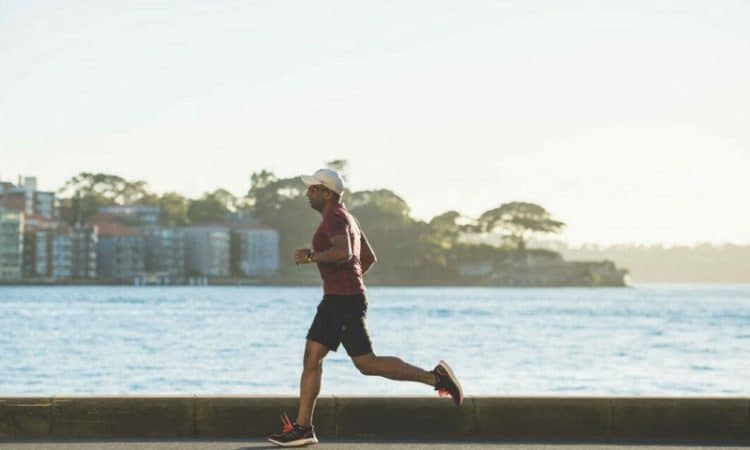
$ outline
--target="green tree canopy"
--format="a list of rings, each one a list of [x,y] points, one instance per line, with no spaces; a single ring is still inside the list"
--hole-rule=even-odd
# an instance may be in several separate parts
[[[59,191],[61,197],[86,197],[97,198],[105,204],[130,205],[139,204],[146,204],[148,200],[152,201],[156,199],[153,193],[149,191],[146,181],[129,181],[119,176],[110,174],[83,172],[69,179]]]
[[[548,211],[536,204],[523,202],[513,202],[503,204],[497,208],[484,212],[478,220],[479,225],[484,232],[498,232],[502,233],[513,242],[514,242],[519,250],[524,250],[530,236],[536,233],[544,234],[549,233],[559,233],[566,224],[562,222],[552,219]]]
[[[243,200],[241,205],[243,209],[252,208],[256,203],[258,192],[270,184],[279,180],[276,175],[271,172],[264,169],[261,171],[252,173],[250,179],[251,181],[251,185]]]
[[[402,198],[389,190],[378,190],[353,192],[348,199],[349,209],[359,220],[379,259],[388,263],[374,267],[374,276],[384,280],[399,280],[403,281],[445,279],[451,271],[450,256],[435,238],[431,225],[414,219],[410,215],[410,208]]]
[[[378,220],[390,220],[395,221],[394,226],[408,222],[411,220],[409,207],[405,200],[391,191],[386,189],[359,191],[351,193],[345,201],[349,206],[352,211],[357,210],[359,215],[363,215],[369,219],[372,216],[381,216],[372,218]]]
[[[185,226],[190,224],[190,220],[188,215],[188,211],[190,203],[188,199],[176,192],[167,192],[160,197],[158,204],[161,209],[161,214],[160,221],[163,226]]]
[[[233,212],[237,211],[237,207],[238,201],[236,197],[232,193],[225,189],[220,188],[207,195],[213,197],[217,201],[223,205],[225,209],[229,212]]]
[[[227,214],[235,210],[236,199],[230,192],[224,189],[218,189],[212,192],[204,194],[201,198],[189,201],[187,212],[189,223],[194,224],[201,224],[222,223],[226,221]]]
[[[89,217],[97,213],[102,206],[115,205],[131,205],[158,204],[158,197],[148,189],[148,184],[144,181],[129,181],[119,176],[110,174],[82,172],[68,180],[59,191],[61,202],[63,219],[71,224],[85,221]]]
[[[436,241],[441,247],[448,249],[453,248],[458,240],[461,228],[457,221],[461,216],[459,212],[455,211],[448,211],[432,218],[429,224]]]

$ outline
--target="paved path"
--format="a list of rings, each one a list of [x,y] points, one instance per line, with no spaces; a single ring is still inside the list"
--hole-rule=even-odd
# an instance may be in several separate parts
[[[388,449],[409,450],[437,449],[442,450],[478,450],[482,449],[527,450],[539,449],[544,450],[624,450],[628,449],[649,450],[709,449],[725,450],[748,448],[747,447],[703,446],[631,445],[623,444],[591,445],[557,444],[517,444],[486,442],[455,442],[441,441],[427,442],[405,441],[388,441],[334,440],[304,448],[312,450],[347,450],[351,449],[374,450]],[[0,449],[5,450],[138,450],[245,450],[276,449],[280,448],[260,440],[228,440],[208,441],[186,440],[143,440],[113,441],[27,441],[0,441]]]

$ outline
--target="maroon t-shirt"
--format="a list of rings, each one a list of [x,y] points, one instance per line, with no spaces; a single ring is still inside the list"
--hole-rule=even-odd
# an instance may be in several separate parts
[[[318,253],[332,248],[331,237],[339,235],[346,235],[350,240],[353,258],[345,262],[337,263],[317,263],[323,283],[324,294],[351,295],[365,293],[366,289],[363,281],[362,270],[360,261],[362,232],[353,216],[347,211],[342,202],[325,214],[313,237],[313,250]]]

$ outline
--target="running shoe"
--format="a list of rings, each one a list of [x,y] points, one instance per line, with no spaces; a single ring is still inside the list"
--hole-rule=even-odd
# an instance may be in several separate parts
[[[441,360],[432,372],[436,378],[435,390],[438,391],[438,395],[442,397],[450,396],[456,406],[461,406],[463,399],[463,392],[459,381],[450,367],[445,361]]]
[[[285,412],[282,416],[282,432],[273,434],[268,437],[268,441],[280,447],[299,447],[318,443],[318,440],[315,434],[312,426],[306,427],[291,422]]]

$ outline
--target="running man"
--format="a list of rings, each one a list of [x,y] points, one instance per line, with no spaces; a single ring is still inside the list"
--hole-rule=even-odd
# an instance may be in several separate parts
[[[312,249],[297,249],[294,255],[295,264],[316,263],[323,281],[324,295],[307,335],[300,386],[300,398],[298,414],[294,423],[284,414],[282,432],[269,436],[268,441],[279,446],[296,447],[318,442],[312,422],[314,408],[321,386],[323,360],[330,350],[336,351],[341,343],[356,366],[363,375],[376,375],[395,380],[420,382],[431,386],[442,395],[450,396],[456,405],[460,406],[463,400],[463,393],[457,378],[447,363],[441,360],[432,371],[426,371],[391,356],[375,356],[366,326],[367,298],[363,277],[377,260],[375,254],[358,222],[347,210],[341,198],[345,188],[343,180],[338,172],[328,169],[320,169],[310,176],[302,176],[302,180],[308,188],[306,195],[312,208],[321,213],[322,220],[313,236]]]

